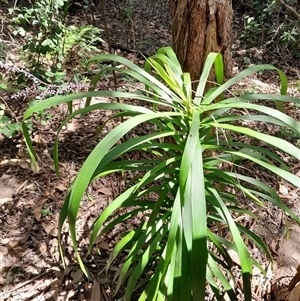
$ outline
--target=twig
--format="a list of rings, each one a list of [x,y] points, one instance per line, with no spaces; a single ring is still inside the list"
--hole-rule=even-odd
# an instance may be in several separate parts
[[[15,292],[21,288],[38,279],[48,274],[50,273],[48,272],[53,272],[53,270],[49,270],[45,272],[37,275],[30,279],[21,283],[20,283],[17,285],[12,289],[5,292],[5,294],[10,294],[14,292]],[[1,298],[1,294],[0,296]]]
[[[18,120],[18,119],[16,115],[10,108],[5,100],[1,97],[0,98],[1,100],[4,104],[6,108],[15,119],[17,122]]]
[[[283,5],[293,13],[296,17],[300,18],[300,14],[293,8],[282,0],[279,0],[282,5]]]
[[[23,192],[24,187],[27,185],[28,181],[29,180],[25,180],[18,188],[14,194],[16,197],[22,190]]]

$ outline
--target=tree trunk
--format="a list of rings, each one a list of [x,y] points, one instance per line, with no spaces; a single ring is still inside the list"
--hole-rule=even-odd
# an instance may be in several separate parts
[[[231,49],[232,41],[232,0],[170,0],[170,6],[172,18],[172,30],[173,48],[180,62],[184,72],[189,72],[193,81],[199,80],[205,59],[210,52],[217,52],[222,54],[224,61],[225,77],[228,78],[231,76],[232,68]]]

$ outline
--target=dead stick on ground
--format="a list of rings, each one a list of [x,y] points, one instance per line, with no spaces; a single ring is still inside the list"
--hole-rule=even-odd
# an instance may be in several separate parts
[[[53,270],[49,270],[43,273],[39,274],[38,274],[30,279],[21,283],[17,284],[14,288],[8,291],[6,291],[6,294],[10,294],[14,292],[15,292],[21,288],[38,279],[50,273],[51,272],[53,272]]]
[[[296,17],[300,18],[300,14],[293,8],[282,0],[279,0],[281,4],[291,11]]]

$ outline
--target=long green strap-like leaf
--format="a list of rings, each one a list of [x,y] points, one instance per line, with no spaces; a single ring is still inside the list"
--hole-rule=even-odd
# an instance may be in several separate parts
[[[236,246],[238,254],[240,259],[242,271],[242,275],[244,287],[244,295],[245,301],[252,301],[251,290],[252,263],[252,261],[249,252],[246,247],[241,236],[239,231],[226,205],[223,201],[219,194],[215,189],[211,187],[207,187],[207,190],[211,193],[212,197],[210,200],[215,209],[226,222],[231,232],[233,240]]]
[[[111,54],[103,54],[105,55],[96,56],[91,59],[90,58],[90,62],[96,61],[100,62],[105,61],[112,61],[120,63],[128,67],[128,69],[115,68],[111,67],[105,68],[105,70],[115,70],[130,75],[139,81],[139,82],[151,87],[162,97],[169,101],[172,99],[171,95],[176,96],[173,92],[171,92],[167,86],[162,83],[153,76],[132,62],[125,58],[117,55]]]
[[[237,300],[237,297],[235,291],[234,293],[234,288],[232,288],[230,284],[217,264],[213,259],[212,256],[209,256],[208,258],[208,262],[212,272],[216,277],[222,284],[225,290],[228,294],[230,298],[231,301],[233,301]]]
[[[207,256],[208,254],[206,237],[207,237],[206,228],[207,230],[206,211],[206,204],[203,169],[202,158],[202,150],[199,142],[196,146],[195,153],[193,157],[193,161],[187,182],[185,194],[183,221],[183,229],[185,234],[191,232],[192,244],[192,248],[188,250],[191,256],[192,285],[193,297],[193,301],[199,301],[204,300],[206,281]],[[190,235],[185,235],[187,241]],[[186,245],[189,245],[188,240]]]
[[[118,103],[98,103],[77,110],[73,113],[71,114],[62,122],[57,131],[56,137],[53,150],[53,155],[55,167],[56,174],[59,175],[59,167],[58,152],[59,136],[60,132],[65,125],[66,124],[73,118],[76,116],[97,110],[101,109],[104,110],[126,110],[127,113],[128,111],[128,115],[133,114],[148,113],[154,112],[146,108],[141,107]]]
[[[259,139],[259,140],[264,142],[277,148],[277,149],[281,149],[284,152],[298,159],[300,158],[300,149],[287,141],[284,140],[280,138],[261,133],[258,132],[248,128],[245,128],[238,126],[227,124],[222,124],[211,123],[212,126],[213,124],[216,128],[229,130],[235,132]]]
[[[31,114],[50,108],[54,106],[72,101],[78,99],[89,97],[105,97],[118,98],[139,99],[151,103],[153,102],[153,98],[148,97],[141,94],[135,93],[122,92],[114,91],[89,91],[87,92],[74,94],[59,96],[54,96],[42,101],[42,102],[36,104],[25,111],[24,116],[24,121],[33,115]],[[135,107],[127,104],[115,103],[105,103],[107,104],[102,103],[101,105],[111,106],[116,108],[118,105],[120,110],[126,110],[126,107]],[[163,101],[161,102],[162,105],[169,106],[173,107],[174,106]],[[148,108],[144,108],[144,110]]]
[[[267,185],[260,181],[256,179],[242,175],[236,173],[226,172],[224,173],[226,173],[232,177],[237,179],[241,181],[244,181],[250,184],[259,188],[258,190],[253,191],[253,193],[255,193],[260,197],[264,198],[264,199],[269,201],[280,208],[286,212],[299,224],[300,224],[300,220],[284,203],[280,198],[276,192]],[[265,191],[267,194],[261,192]]]
[[[140,180],[139,182],[123,193],[114,200],[102,213],[97,219],[94,224],[92,233],[90,239],[89,247],[88,251],[89,253],[94,243],[99,231],[100,227],[105,223],[108,218],[114,211],[122,206],[124,202],[128,199],[131,194],[135,192],[144,185],[148,184],[148,179],[151,184],[159,177],[163,177],[169,171],[166,167],[176,161],[174,158],[170,158],[169,160],[163,161],[145,174]],[[138,205],[138,201],[137,203],[136,205]]]
[[[218,96],[224,92],[230,87],[236,83],[240,80],[254,73],[264,70],[273,70],[277,71],[280,77],[282,86],[281,91],[282,95],[286,93],[287,81],[286,75],[279,69],[271,65],[265,64],[263,65],[259,65],[253,66],[239,73],[235,76],[227,81],[222,85],[216,89],[205,99],[201,102],[202,105],[209,104],[213,102],[214,100],[218,98]],[[277,108],[281,111],[282,111],[282,107],[280,106]],[[196,94],[201,96],[203,95],[201,94]]]
[[[194,100],[194,101],[196,105],[200,105],[203,99],[206,86],[207,86],[207,81],[211,72],[211,69],[214,63],[218,56],[222,56],[220,54],[216,53],[210,53],[207,57],[201,74],[198,86],[197,85],[196,96]],[[220,67],[219,63],[218,65],[217,64],[218,68]]]
[[[35,154],[35,152],[33,148],[29,133],[28,128],[25,122],[23,122],[22,125],[22,130],[24,137],[24,138],[28,152],[30,156],[32,163],[35,169],[37,168],[37,164]]]
[[[159,243],[165,235],[167,233],[168,227],[166,224],[160,228],[160,222],[163,222],[163,218],[161,221],[157,223],[156,227],[152,230],[151,241],[148,248],[145,250],[142,256],[132,274],[128,283],[126,290],[125,296],[125,300],[130,301],[131,301],[132,293],[135,287],[137,281],[143,272],[147,264],[149,264],[151,256],[152,256],[156,249]],[[141,250],[137,247],[135,251]],[[149,234],[151,233],[150,231]]]
[[[202,157],[202,151],[199,140],[200,115],[198,111],[195,111],[193,117],[190,131],[183,154],[180,170],[180,186],[182,190],[182,199],[181,203],[183,214],[182,212],[183,224],[183,231],[187,252],[183,252],[182,255],[185,255],[189,258],[181,258],[184,261],[192,265],[187,269],[191,271],[191,275],[193,298],[194,301],[200,301],[204,300],[205,294],[207,257],[206,226],[206,205],[204,179]]]
[[[97,167],[99,162],[103,159],[111,147],[117,143],[127,132],[136,126],[142,123],[154,118],[158,118],[168,116],[180,116],[180,113],[162,112],[164,113],[155,113],[139,115],[132,118],[128,120],[121,124],[110,132],[95,148],[86,160],[81,169],[74,183],[74,185],[71,191],[69,204],[68,209],[68,218],[70,231],[72,240],[77,257],[81,266],[82,264],[80,256],[77,250],[77,245],[75,225],[80,203],[85,191],[91,180]]]
[[[174,293],[174,278],[178,273],[179,266],[176,265],[176,259],[178,244],[178,240],[182,238],[182,221],[181,210],[180,201],[181,203],[180,197],[180,193],[179,189],[178,189],[174,202],[170,224],[170,228],[167,243],[165,249],[166,249],[165,253],[165,257],[163,262],[164,264],[161,273],[163,282],[160,288],[164,292],[163,287],[166,287],[167,291],[167,294],[171,300]]]
[[[242,152],[229,152],[233,154],[252,161],[265,168],[276,174],[282,178],[283,179],[289,182],[295,186],[299,188],[300,188],[300,182],[299,177],[294,175],[291,173],[284,170],[273,165],[256,158],[255,156],[250,154],[246,154]],[[300,150],[298,149],[299,159],[300,157]]]
[[[281,121],[284,122],[286,127],[291,129],[300,135],[300,122],[279,111],[275,109],[271,108],[265,106],[252,103],[238,102],[228,102],[224,101],[219,103],[210,105],[204,108],[206,110],[211,111],[228,108],[229,109],[237,108],[246,109],[256,110],[265,114],[273,117],[269,119],[271,123],[274,117]],[[285,96],[268,95],[262,94],[255,95],[251,95],[240,98],[244,98],[248,100],[255,99],[278,99],[283,101],[288,99],[290,101],[296,101],[296,99],[291,97]],[[241,116],[240,120],[243,120],[243,117]],[[228,121],[231,118],[228,116]],[[233,117],[232,121],[235,119]],[[300,100],[297,101],[300,103]]]

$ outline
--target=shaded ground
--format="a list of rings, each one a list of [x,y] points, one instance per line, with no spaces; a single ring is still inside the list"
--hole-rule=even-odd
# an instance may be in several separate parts
[[[133,220],[113,230],[110,236],[99,238],[92,254],[84,258],[91,275],[91,280],[86,279],[77,265],[70,238],[65,235],[63,245],[68,266],[64,269],[59,258],[57,235],[57,223],[58,215],[70,184],[75,177],[83,161],[97,143],[93,138],[102,120],[106,119],[110,112],[96,112],[85,117],[79,117],[69,122],[60,135],[60,177],[56,177],[51,156],[51,150],[55,133],[64,115],[63,108],[59,106],[53,114],[58,117],[50,121],[34,135],[35,147],[37,151],[39,168],[38,172],[34,171],[26,154],[24,142],[20,136],[12,140],[1,138],[0,145],[0,300],[117,300],[112,295],[109,284],[111,280],[98,272],[103,268],[114,244],[123,232],[139,222]],[[272,300],[284,300],[286,293],[282,291],[293,277],[300,262],[299,227],[284,216],[281,211],[270,206],[262,209],[249,204],[249,208],[257,214],[258,221],[244,219],[245,225],[257,231],[266,241],[275,258],[275,269],[272,271],[270,262],[258,250],[250,246],[252,256],[258,260],[268,272],[265,279],[258,270],[254,270],[253,287],[254,291],[253,300]],[[123,53],[138,62],[140,58],[137,53],[153,54],[159,47],[170,44],[170,22],[167,5],[150,6],[145,2],[141,1],[140,5],[134,7],[134,18],[122,14],[122,10],[109,2],[106,13],[112,36],[112,43],[116,52]],[[83,200],[77,224],[79,248],[82,254],[86,254],[89,230],[94,219],[122,189],[124,178],[117,176],[102,179],[92,184],[88,191],[91,201],[87,197]],[[300,216],[300,192],[275,178],[261,173],[249,164],[248,170],[264,180],[278,191],[285,202]],[[235,88],[235,92],[278,92],[277,78],[269,75],[263,75],[240,82]],[[235,61],[235,73],[245,67],[244,56],[251,57],[251,63],[269,62],[270,54],[258,49],[243,50],[237,43],[234,47]],[[290,58],[284,59],[277,55],[273,55],[272,62],[285,70],[291,77],[293,83],[289,93],[294,96],[299,96],[299,74],[297,62],[293,63]],[[292,171],[300,177],[300,166],[298,162],[285,158]],[[300,121],[299,107],[285,107],[288,114]],[[21,104],[11,100],[9,94],[1,96],[13,108]],[[13,46],[13,38],[3,31],[0,37]],[[73,17],[78,22],[86,22],[86,16],[79,17],[75,10]],[[99,12],[93,16],[98,24],[103,24]],[[103,135],[115,125],[110,122],[104,130]],[[234,35],[239,36],[238,17]],[[14,54],[10,53],[9,62],[14,62]],[[18,111],[20,119],[25,102]],[[294,143],[299,143],[295,137],[288,138]],[[0,8],[1,15],[6,15],[6,11]],[[108,99],[99,99],[95,101],[111,101]],[[117,269],[117,261],[111,270]],[[285,238],[289,229],[289,239]],[[266,131],[275,131],[272,127]],[[239,265],[238,258],[234,262]],[[66,227],[63,234],[67,234]]]

